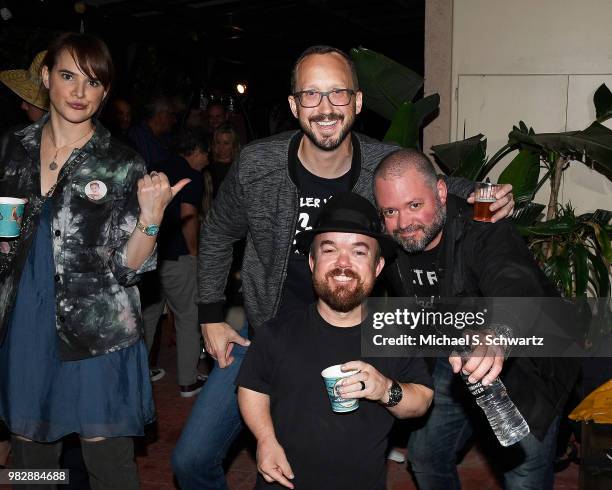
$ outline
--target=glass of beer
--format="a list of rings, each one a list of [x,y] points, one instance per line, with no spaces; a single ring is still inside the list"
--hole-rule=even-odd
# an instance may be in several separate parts
[[[496,199],[495,195],[500,185],[491,183],[487,180],[486,182],[477,182],[475,185],[475,199],[473,217],[474,221],[491,222],[493,212],[490,211],[490,205],[497,200]]]

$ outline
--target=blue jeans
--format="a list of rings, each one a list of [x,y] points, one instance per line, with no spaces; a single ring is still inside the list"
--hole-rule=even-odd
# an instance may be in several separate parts
[[[235,381],[248,348],[235,344],[232,351],[234,359],[231,365],[223,369],[219,367],[217,361],[196,401],[190,415],[174,450],[172,458],[172,466],[181,490],[227,490],[227,486],[222,464],[230,446],[243,428],[237,402]],[[245,338],[248,338],[248,330],[246,322],[239,334]]]
[[[407,457],[420,490],[455,490],[461,488],[456,466],[458,454],[463,450],[474,432],[474,417],[480,417],[477,422],[478,427],[487,423],[486,429],[494,437],[483,414],[473,412],[480,409],[473,406],[466,394],[463,380],[458,376],[454,375],[447,359],[438,359],[434,369],[434,398],[432,408],[421,426],[409,436]],[[559,420],[557,416],[542,442],[531,433],[516,445],[505,448],[493,442],[495,452],[490,459],[504,463],[500,469],[503,474],[504,489],[525,489],[543,490],[552,489],[554,480],[553,464]]]

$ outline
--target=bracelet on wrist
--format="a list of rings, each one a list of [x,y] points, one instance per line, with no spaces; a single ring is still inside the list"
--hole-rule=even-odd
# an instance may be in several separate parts
[[[159,232],[160,227],[159,224],[152,224],[146,225],[139,220],[141,219],[139,219],[136,224],[136,228],[146,235],[151,237],[156,236]]]

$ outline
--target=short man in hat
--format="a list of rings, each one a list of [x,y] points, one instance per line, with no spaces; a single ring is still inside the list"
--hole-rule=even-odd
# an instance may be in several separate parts
[[[315,292],[318,297],[315,303],[295,309],[268,322],[261,327],[247,353],[237,379],[239,406],[245,421],[257,439],[257,463],[260,474],[256,488],[298,488],[302,490],[336,490],[340,488],[384,490],[386,476],[385,453],[388,435],[395,418],[417,417],[425,413],[432,399],[431,380],[422,358],[378,358],[366,359],[361,357],[361,324],[366,314],[364,303],[387,259],[395,254],[395,244],[391,238],[381,233],[377,211],[367,199],[353,193],[340,193],[331,198],[322,209],[315,228],[298,235],[298,249],[308,254]],[[342,363],[342,371],[359,371],[343,380],[339,392],[344,399],[360,399],[359,407],[352,412],[339,414],[332,411],[321,373],[325,368]],[[263,482],[276,482],[273,487]]]
[[[47,51],[42,51],[36,55],[28,70],[16,69],[18,70],[6,70],[0,72],[0,81],[21,98],[22,102],[20,108],[24,110],[28,118],[32,122],[36,122],[47,112],[49,103],[48,91],[42,84],[40,72],[42,61]]]

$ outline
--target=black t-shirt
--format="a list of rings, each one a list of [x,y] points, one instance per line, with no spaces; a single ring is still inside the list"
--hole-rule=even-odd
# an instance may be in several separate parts
[[[413,287],[415,292],[415,296],[422,298],[439,297],[439,284],[437,274],[437,266],[436,264],[439,246],[429,250],[423,251],[419,253],[409,255],[410,261],[410,274],[412,278]]]
[[[271,414],[277,439],[284,449],[295,476],[295,488],[301,490],[336,490],[345,488],[355,490],[381,490],[385,488],[386,471],[385,456],[388,435],[395,419],[389,411],[378,403],[361,399],[357,410],[343,414],[333,413],[320,372],[325,368],[353,360],[365,360],[387,377],[400,381],[422,384],[431,387],[432,382],[422,358],[381,358],[365,359],[361,357],[360,326],[345,328],[334,327],[323,320],[314,303],[284,316],[280,316],[263,325],[249,348],[236,381],[236,385],[269,395]],[[269,485],[259,475],[257,487],[262,489],[283,488],[279,485]]]
[[[296,185],[299,191],[299,207],[295,235],[303,231],[312,229],[316,222],[322,207],[330,197],[337,193],[350,191],[352,176],[360,162],[355,160],[357,152],[354,152],[351,168],[348,172],[338,178],[330,179],[320,177],[309,172],[298,159],[297,154],[293,155],[296,171]],[[281,305],[278,312],[289,311],[311,303],[315,300],[310,269],[308,263],[308,257],[296,250],[294,240],[288,264],[287,274],[283,289]]]
[[[193,169],[184,158],[178,155],[172,155],[167,159],[155,165],[154,169],[167,175],[170,185],[174,185],[182,179],[187,178],[191,179],[190,183],[186,185],[166,207],[160,229],[158,240],[158,259],[163,260],[178,260],[179,256],[189,254],[182,231],[180,211],[181,203],[189,203],[200,211],[204,189],[202,173]]]
[[[207,169],[210,174],[212,178],[213,192],[213,197],[217,197],[216,196],[223,181],[227,175],[231,167],[231,163],[222,163],[213,161],[208,165]]]
[[[398,251],[398,258],[401,262],[401,266],[409,280],[412,280],[412,290],[418,304],[424,308],[430,308],[435,307],[431,298],[436,298],[440,296],[437,260],[440,244],[432,249],[413,254],[409,254],[402,250]],[[429,370],[433,373],[434,368],[437,358],[424,358]],[[443,359],[442,362],[448,362]]]

